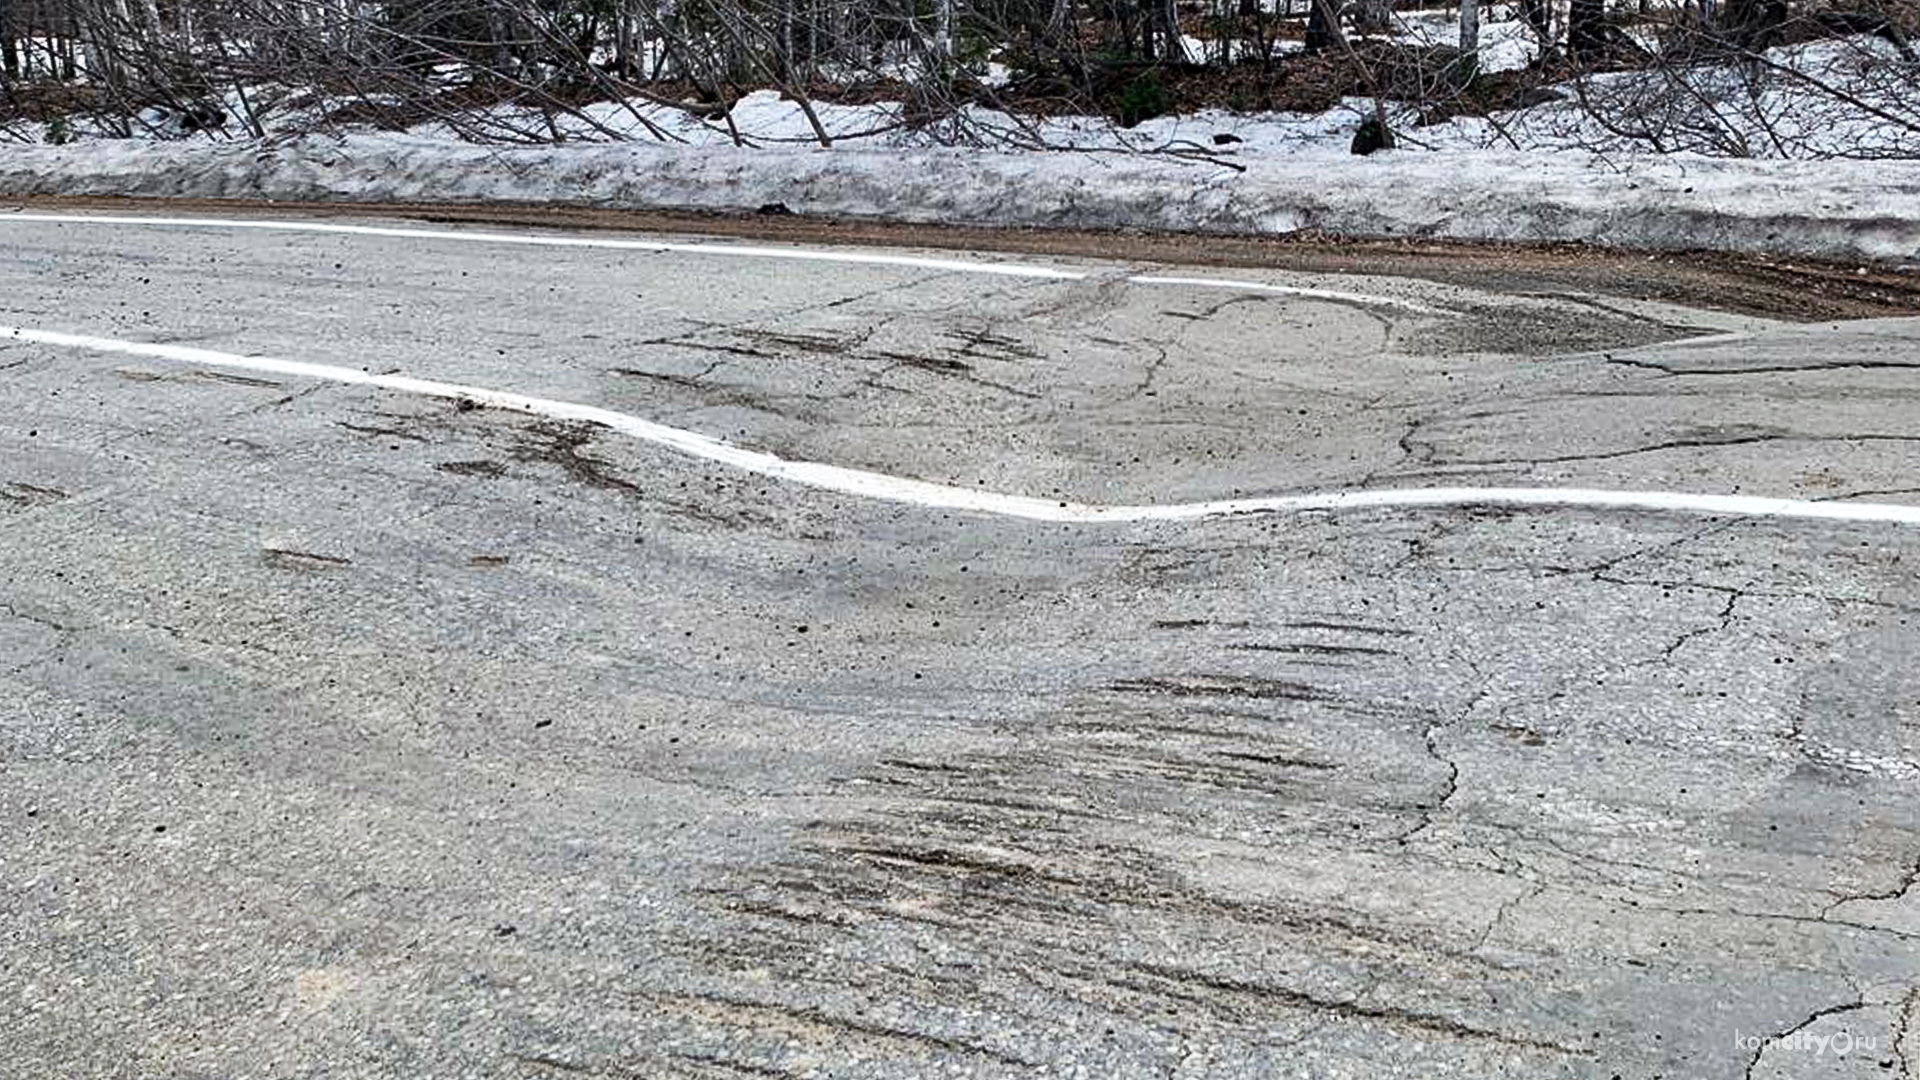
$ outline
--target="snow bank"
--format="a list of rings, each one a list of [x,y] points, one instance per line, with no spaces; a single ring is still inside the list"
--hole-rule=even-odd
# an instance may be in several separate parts
[[[928,223],[1272,234],[1309,230],[1354,237],[1418,237],[1505,241],[1571,241],[1652,250],[1697,249],[1901,263],[1920,263],[1920,162],[1809,162],[1671,157],[1592,157],[1566,153],[1400,151],[1362,158],[1326,151],[1244,158],[1245,172],[1160,158],[1071,153],[888,149],[772,152],[719,147],[679,148],[634,144],[486,147],[409,136],[365,135],[278,144],[109,142],[0,148],[0,191],[12,194],[166,196],[287,201],[547,204],[604,208],[745,211],[780,203],[796,213]]]

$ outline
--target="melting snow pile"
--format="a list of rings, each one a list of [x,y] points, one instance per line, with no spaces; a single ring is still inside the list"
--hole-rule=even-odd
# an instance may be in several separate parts
[[[1700,249],[1920,264],[1920,148],[1913,134],[1872,116],[1876,82],[1901,69],[1874,61],[1873,42],[1813,43],[1778,53],[1781,65],[1815,64],[1867,113],[1834,112],[1834,102],[1780,89],[1749,95],[1711,86],[1645,87],[1646,73],[1613,73],[1528,110],[1417,125],[1410,111],[1394,116],[1401,149],[1360,159],[1346,145],[1372,101],[1350,100],[1327,113],[1239,115],[1217,112],[1153,119],[1125,131],[1095,117],[1030,119],[974,108],[965,117],[970,130],[994,134],[989,148],[946,148],[929,132],[901,125],[897,103],[813,106],[835,145],[823,149],[801,108],[769,91],[735,103],[730,123],[640,101],[604,102],[532,123],[564,141],[529,145],[474,145],[438,123],[399,133],[356,132],[242,143],[146,126],[147,139],[81,138],[68,146],[0,144],[0,191],[16,194],[85,194],[311,201],[545,204],[612,208],[750,211],[777,204],[796,213],[940,223],[1267,234],[1309,230],[1348,236],[1583,242],[1659,250]],[[1536,48],[1518,23],[1492,23],[1482,31],[1484,68],[1523,68]],[[1402,35],[1419,43],[1452,41],[1447,17],[1415,12]],[[1583,104],[1609,93],[1627,103],[1638,127],[1596,122]],[[1734,76],[1704,65],[1685,77],[1704,81]],[[1851,150],[1884,160],[1808,160]],[[1688,111],[1715,100],[1710,125]],[[1863,55],[1856,72],[1841,61]]]

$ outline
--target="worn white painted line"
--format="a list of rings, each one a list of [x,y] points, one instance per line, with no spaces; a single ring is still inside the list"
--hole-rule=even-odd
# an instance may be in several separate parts
[[[220,352],[192,347],[85,336],[52,331],[0,326],[0,341],[20,341],[58,347],[284,375],[476,403],[535,416],[589,423],[696,458],[751,473],[847,495],[924,507],[1046,522],[1089,524],[1193,520],[1244,515],[1368,508],[1400,509],[1505,506],[1663,512],[1703,515],[1920,525],[1920,506],[1675,493],[1538,488],[1433,488],[1343,491],[1158,505],[1096,505],[989,492],[825,464],[790,460],[605,408],[395,374],[377,374],[339,366]]]
[[[1334,290],[1314,289],[1243,280],[1157,275],[1133,275],[1126,279],[1129,283],[1152,286],[1207,288],[1257,294],[1295,295],[1361,305],[1389,305],[1424,313],[1452,315],[1458,313],[1395,298]]]
[[[1099,276],[1093,272],[1007,262],[949,259],[833,249],[719,243],[679,242],[461,230],[440,230],[390,226],[353,225],[282,219],[232,219],[16,212],[0,214],[0,224],[27,223],[278,231],[526,246],[618,250],[904,268],[942,272],[1057,281],[1085,281]],[[1401,298],[1240,280],[1136,274],[1123,279],[1129,283],[1149,286],[1199,288],[1393,307],[1422,314],[1453,315],[1453,311]]]

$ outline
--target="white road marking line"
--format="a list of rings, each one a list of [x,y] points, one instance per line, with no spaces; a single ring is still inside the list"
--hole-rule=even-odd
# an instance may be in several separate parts
[[[1295,295],[1361,305],[1390,305],[1423,313],[1453,315],[1457,312],[1398,299],[1343,291],[1286,286],[1253,281],[1164,275],[1132,275],[1124,280],[1135,285],[1207,288],[1259,294]]]
[[[1096,278],[1095,272],[1012,263],[885,254],[844,249],[815,249],[723,243],[675,242],[556,235],[340,224],[280,219],[227,219],[31,213],[0,213],[0,224],[37,223],[279,231],[527,246],[619,250],[907,268],[942,272],[1070,282]],[[1150,286],[1199,288],[1393,307],[1425,315],[1454,315],[1450,310],[1401,298],[1249,281],[1136,274],[1123,279],[1129,283]]]
[[[696,458],[751,473],[847,495],[930,508],[1055,523],[1094,524],[1195,520],[1245,515],[1369,508],[1397,509],[1502,506],[1664,512],[1703,515],[1920,525],[1920,506],[1676,493],[1539,488],[1431,488],[1339,491],[1161,505],[1096,505],[989,492],[819,463],[789,460],[605,408],[395,374],[376,374],[339,366],[0,325],[0,338],[58,347],[284,375],[475,403],[536,416],[589,423]]]

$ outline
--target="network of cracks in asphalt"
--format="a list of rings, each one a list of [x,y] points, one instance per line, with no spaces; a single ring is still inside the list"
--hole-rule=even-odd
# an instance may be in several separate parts
[[[1909,731],[1920,710],[1920,678],[1902,663],[1917,606],[1901,569],[1920,543],[1896,530],[1482,511],[1315,522],[1250,521],[1086,539],[1075,557],[1101,567],[1072,590],[1137,597],[1124,611],[1069,605],[1043,652],[1058,659],[1075,636],[1127,646],[1079,646],[1073,685],[978,714],[959,669],[917,691],[974,728],[960,747],[891,755],[834,778],[784,857],[697,884],[692,902],[711,929],[612,1008],[643,1011],[662,1033],[653,1053],[526,1045],[516,1055],[562,1071],[794,1072],[831,1060],[910,1070],[947,1062],[1010,1075],[1099,1053],[1115,1075],[1175,1060],[1195,1069],[1288,1071],[1304,1062],[1353,1061],[1368,1069],[1605,1075],[1631,1065],[1679,1075],[1770,1075],[1786,1036],[1846,1033],[1889,1069],[1905,1065],[1920,1004],[1920,924],[1912,911],[1920,854]],[[439,462],[440,471],[491,483],[525,472],[645,509],[691,540],[718,526],[776,544],[843,543],[858,530],[755,498],[710,504],[639,476],[591,429],[431,407],[355,428],[371,438],[437,442],[436,426],[463,425],[484,454]],[[795,684],[790,695],[831,701],[831,687]],[[1269,585],[1281,562],[1293,587]]]
[[[798,793],[741,786],[738,798],[796,802],[791,846],[685,883],[688,932],[599,1001],[592,983],[577,1004],[641,1024],[649,1049],[508,1021],[506,1053],[530,1069],[585,1075],[798,1075],[838,1067],[876,1075],[1019,1074],[1086,1063],[1106,1075],[1382,1074],[1765,1076],[1794,1064],[1785,1036],[1850,1031],[1872,1076],[1910,1074],[1920,1045],[1920,804],[1910,736],[1920,711],[1911,622],[1920,604],[1906,574],[1920,541],[1900,530],[1588,515],[1452,511],[1291,521],[1245,520],[1080,536],[971,570],[972,618],[1001,639],[902,633],[890,646],[918,685],[845,708],[940,720],[948,735],[921,753],[910,740]],[[395,475],[429,474],[515,505],[550,496],[578,515],[636,518],[667,559],[693,564],[717,533],[790,557],[865,543],[856,511],[801,497],[712,498],[713,485],[664,482],[597,429],[448,404],[358,400],[325,408],[326,421]],[[876,365],[848,393],[883,393],[896,375],[952,381],[988,398],[1035,393],[992,376],[992,366],[1036,358],[1018,339],[976,334],[951,352],[878,353],[847,337],[743,331],[699,347],[747,357],[853,354]],[[898,574],[954,583],[966,546],[939,529],[888,552]],[[258,553],[262,575],[348,575],[361,569],[349,555],[269,545]],[[629,369],[612,374],[758,410],[769,401],[686,374]],[[62,504],[67,490],[0,477],[0,520]],[[763,694],[831,704],[848,693],[818,673],[784,671]],[[1400,443],[1411,467],[1505,464],[1440,456],[1413,425]],[[517,944],[562,969],[577,942],[543,943],[529,928]],[[88,628],[5,604],[0,614],[69,636]],[[220,374],[284,407],[309,390]],[[1583,460],[1725,444],[1669,441],[1581,455]],[[499,546],[473,564],[510,574],[518,553]],[[1010,533],[981,525],[989,544],[1020,551]],[[217,644],[217,627],[169,629]]]

